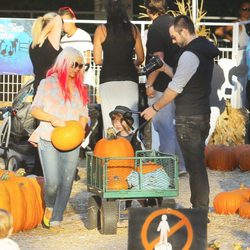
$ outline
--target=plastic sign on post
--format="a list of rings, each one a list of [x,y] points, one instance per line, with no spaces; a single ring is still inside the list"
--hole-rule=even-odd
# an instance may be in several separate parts
[[[147,250],[171,250],[173,249],[194,250],[198,249],[203,250],[207,249],[207,212],[201,209],[176,209],[164,208],[160,209],[146,208],[130,208],[129,213],[129,230],[128,249],[131,250],[135,249],[140,250],[146,249]]]

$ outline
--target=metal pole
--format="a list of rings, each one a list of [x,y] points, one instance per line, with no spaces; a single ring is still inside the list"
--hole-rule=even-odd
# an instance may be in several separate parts
[[[198,12],[198,0],[192,0],[192,14],[193,22],[196,23]]]

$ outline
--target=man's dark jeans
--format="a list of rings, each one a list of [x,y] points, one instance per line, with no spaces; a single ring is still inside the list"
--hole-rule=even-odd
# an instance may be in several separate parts
[[[209,202],[209,185],[207,172],[205,164],[204,157],[205,141],[208,135],[210,127],[210,115],[195,115],[191,116],[176,116],[176,126],[177,138],[179,142],[183,155],[187,170],[189,174],[189,178],[191,194],[191,199],[190,199],[193,208],[203,208],[208,210]]]

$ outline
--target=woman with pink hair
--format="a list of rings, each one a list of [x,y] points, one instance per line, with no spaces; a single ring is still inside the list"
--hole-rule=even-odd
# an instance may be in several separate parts
[[[84,68],[83,58],[80,52],[74,48],[68,47],[63,50],[58,56],[53,66],[48,70],[46,78],[40,82],[34,101],[31,107],[31,114],[40,121],[38,128],[34,131],[29,140],[33,144],[37,144],[40,158],[45,179],[44,191],[46,208],[43,220],[43,224],[46,228],[59,226],[63,218],[63,213],[66,207],[71,191],[79,156],[79,147],[72,150],[63,152],[56,149],[51,142],[51,133],[55,127],[61,127],[65,126],[65,121],[70,120],[75,120],[80,121],[84,130],[89,118],[87,104],[88,100],[87,89],[83,84]]]

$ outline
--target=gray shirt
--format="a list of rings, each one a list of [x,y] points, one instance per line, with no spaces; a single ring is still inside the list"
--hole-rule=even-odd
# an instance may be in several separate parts
[[[188,51],[185,51],[180,57],[178,63],[176,71],[173,77],[171,82],[169,83],[168,88],[180,94],[183,90],[183,89],[197,70],[198,67],[200,62],[199,58],[192,52]]]

